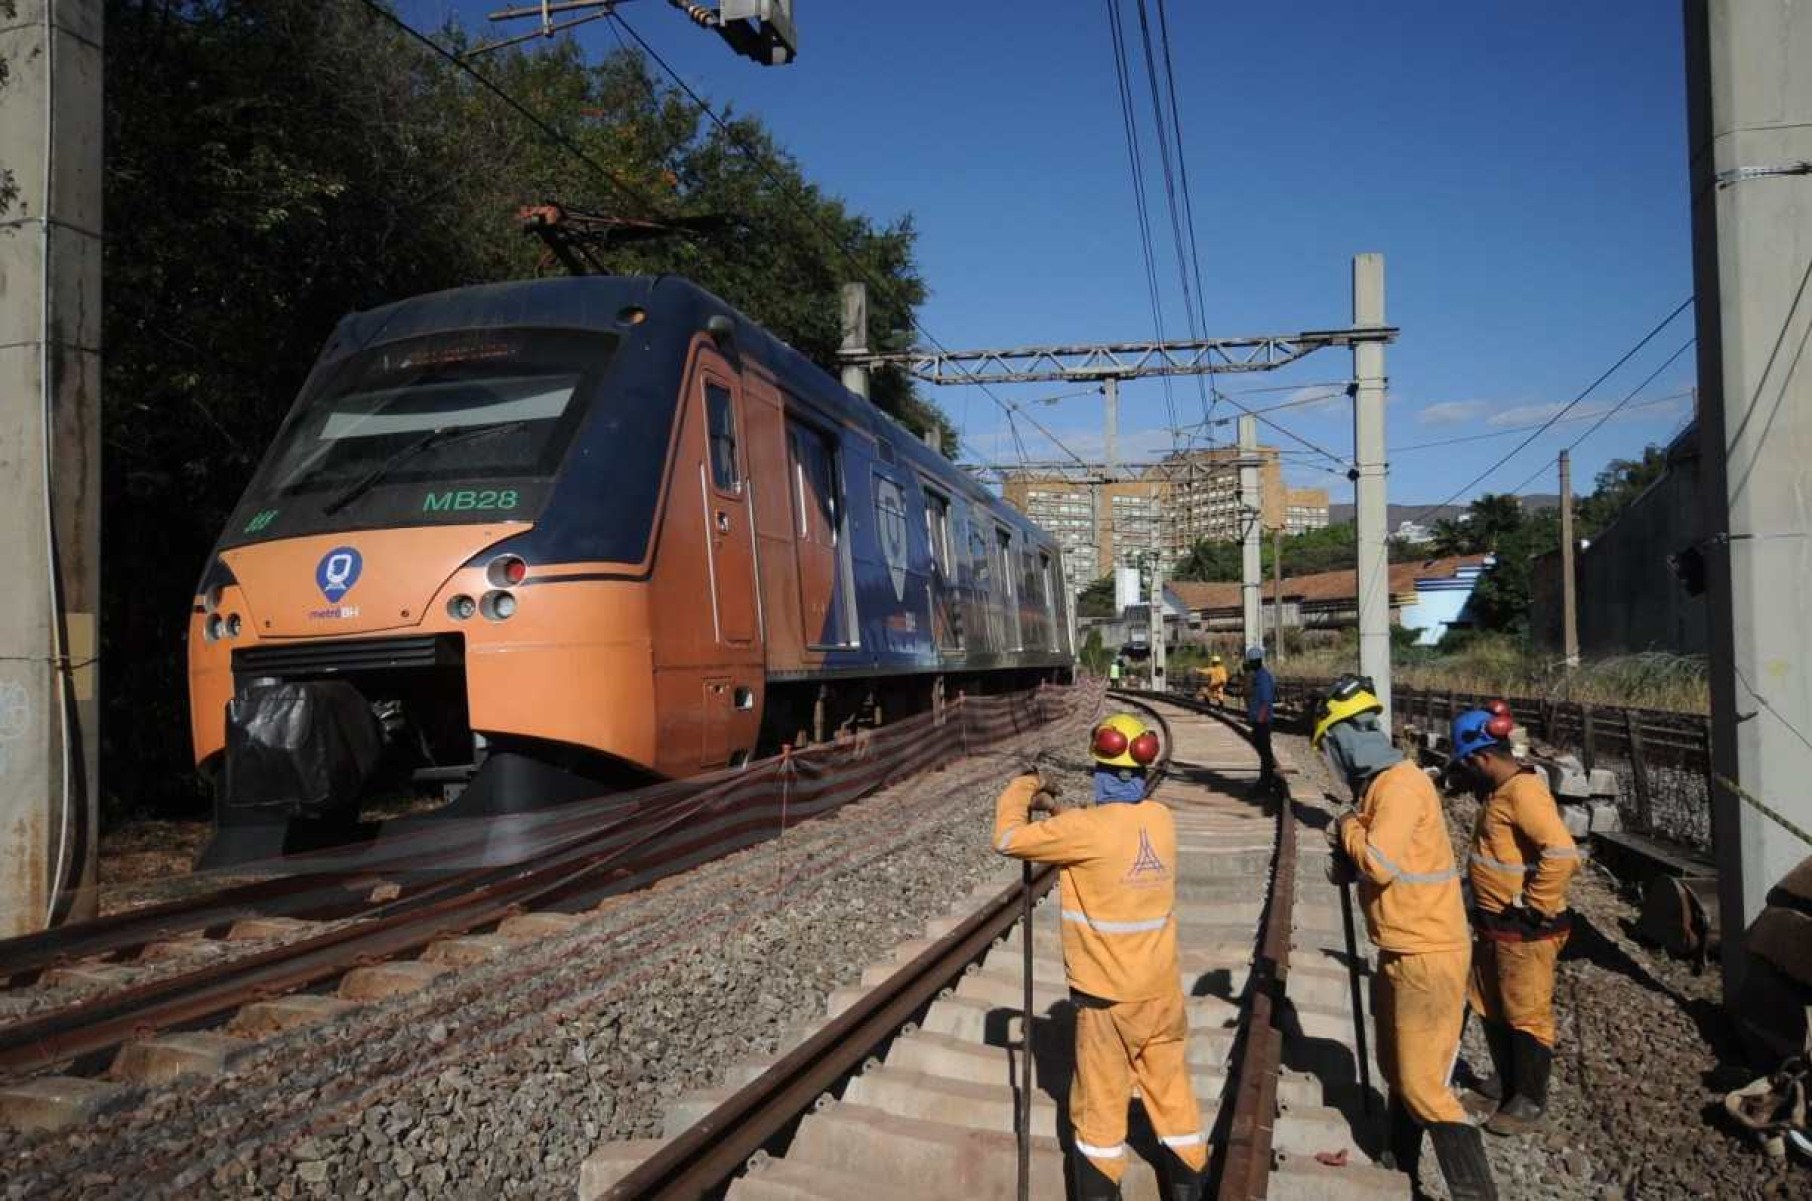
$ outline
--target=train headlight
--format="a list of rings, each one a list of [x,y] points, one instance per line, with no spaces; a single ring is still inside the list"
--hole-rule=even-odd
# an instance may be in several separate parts
[[[515,613],[517,606],[516,598],[510,593],[503,591],[494,591],[486,594],[480,605],[481,610],[488,619],[500,621],[507,619]]]
[[[216,613],[222,601],[222,589],[217,585],[204,591],[202,599],[205,611],[210,614]]]
[[[526,577],[527,567],[524,560],[514,555],[502,555],[492,560],[488,565],[486,571],[486,578],[493,588],[501,589],[521,584]]]
[[[224,623],[219,614],[210,614],[204,624],[204,635],[208,641],[216,641],[222,638]]]
[[[478,603],[471,597],[463,594],[455,596],[448,601],[447,608],[448,613],[453,619],[461,621],[468,620],[478,612]]]
[[[234,612],[228,616],[225,623],[225,635],[230,638],[236,638],[240,635],[242,627],[241,617]]]

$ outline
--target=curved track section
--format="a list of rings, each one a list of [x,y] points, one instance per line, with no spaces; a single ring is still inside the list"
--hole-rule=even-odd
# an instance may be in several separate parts
[[[746,1201],[863,1197],[868,1201],[936,1195],[994,1198],[1065,1196],[1073,1011],[1064,982],[1057,909],[1047,895],[1031,916],[1033,1003],[1029,1031],[1022,1010],[1026,929],[1019,921],[1022,892],[1018,885],[977,897],[866,973],[862,986],[834,996],[826,1020],[779,1060],[742,1069],[743,1086],[684,1098],[669,1108],[667,1140],[604,1145],[585,1163],[581,1198],[726,1196]],[[1300,837],[1303,811],[1274,797],[1251,796],[1257,758],[1232,723],[1166,697],[1115,698],[1145,708],[1164,724],[1167,763],[1154,795],[1175,811],[1179,837],[1178,902],[1181,965],[1190,1023],[1188,1062],[1210,1135],[1217,1195],[1227,1197],[1407,1197],[1405,1177],[1370,1166],[1342,1103],[1362,1114],[1350,1053],[1343,1078],[1337,1048],[1354,1041],[1349,978],[1338,917],[1329,928],[1315,888],[1303,904],[1305,871],[1325,890],[1318,865],[1303,867],[1323,842]],[[1152,1141],[1135,1118],[1124,1194],[1129,1200],[1159,1197]],[[1019,1192],[1017,1083],[1027,1053],[1034,1069],[1028,1192]],[[1043,895],[1052,883],[1046,872],[1032,886]],[[1305,1052],[1319,1070],[1294,1070]]]
[[[340,875],[274,882],[23,940],[16,962],[0,952],[7,974],[30,978],[47,966],[83,956],[171,945],[172,935],[245,920],[265,902],[282,909],[301,898],[325,896],[345,919],[331,925],[295,922],[289,935],[236,954],[201,939],[173,940],[200,951],[157,978],[98,990],[74,1003],[46,1007],[0,1027],[0,1122],[40,1127],[76,1121],[106,1105],[118,1082],[153,1085],[191,1072],[219,1071],[255,1037],[328,1017],[350,1004],[410,991],[461,965],[507,951],[509,943],[572,924],[575,911],[773,836],[876,790],[948,762],[951,750],[1029,755],[1049,722],[1091,714],[1100,695],[1088,689],[1045,689],[1030,693],[962,698],[943,709],[837,743],[753,765],[747,770],[610,798],[608,814],[563,813],[552,827],[556,837],[532,863],[460,874],[405,891],[366,892],[378,877]],[[117,962],[83,960],[105,981],[108,969],[131,975]]]

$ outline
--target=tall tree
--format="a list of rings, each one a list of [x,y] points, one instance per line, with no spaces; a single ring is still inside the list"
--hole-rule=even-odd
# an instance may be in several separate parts
[[[712,289],[823,366],[835,369],[840,282],[867,274],[886,286],[871,286],[871,344],[889,347],[925,297],[910,219],[878,224],[821,190],[755,119],[735,116],[722,131],[627,52],[588,64],[570,41],[483,57],[480,68],[584,154],[557,145],[475,83],[358,5],[306,0],[106,0],[107,209],[104,412],[103,745],[109,801],[117,809],[201,799],[188,768],[182,642],[191,593],[212,543],[333,325],[346,312],[433,290],[531,275],[546,268],[514,219],[518,205],[550,201],[637,217],[722,213],[742,221],[727,238],[642,244],[615,257],[615,270],[683,273]],[[943,419],[900,375],[880,372],[873,391],[878,404],[919,430]]]

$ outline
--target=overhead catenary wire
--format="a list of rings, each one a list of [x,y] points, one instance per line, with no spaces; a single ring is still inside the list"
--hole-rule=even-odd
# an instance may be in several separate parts
[[[901,301],[895,284],[863,262],[823,220],[806,205],[793,187],[777,175],[763,157],[703,98],[686,81],[620,13],[612,10],[612,25],[626,33],[687,98],[768,181],[868,283]],[[1011,426],[1016,411],[1064,454],[1080,465],[1085,461],[1040,423],[1003,399],[984,383],[976,381],[985,395],[1005,413]],[[909,304],[904,304],[908,319],[919,334],[945,355],[950,353],[948,347],[927,328]]]
[[[1388,450],[1392,456],[1402,454],[1512,436],[1542,426],[1540,421],[1507,426],[1490,432],[1459,436],[1393,447]],[[1691,396],[1693,390],[1687,389],[1625,406],[1629,410],[1638,410],[1672,403]],[[1609,414],[1582,414],[1563,418],[1552,424],[1562,425],[1594,420],[1594,415],[1601,419]],[[1287,451],[1292,454],[1301,452]]]
[[[536,128],[543,136],[587,166],[621,196],[634,202],[640,208],[639,217],[657,218],[663,215],[659,206],[650,198],[622,180],[619,176],[462,57],[445,48],[401,18],[377,0],[357,0],[370,12],[466,75]],[[614,9],[608,15],[615,16]]]
[[[1452,504],[1478,484],[1488,478],[1536,440],[1540,435],[1588,397],[1601,385],[1633,358],[1693,303],[1693,297],[1689,296],[1656,324],[1610,366],[1573,398],[1540,424],[1521,442],[1443,500],[1423,507],[1407,520],[1417,523],[1432,512]]]
[[[1696,337],[1690,335],[1683,344],[1615,405],[1602,414],[1598,415],[1597,420],[1565,448],[1569,452],[1576,448],[1587,438],[1645,389],[1696,343]],[[1517,494],[1549,469],[1549,465],[1543,464],[1520,483],[1510,490],[1512,494]]]

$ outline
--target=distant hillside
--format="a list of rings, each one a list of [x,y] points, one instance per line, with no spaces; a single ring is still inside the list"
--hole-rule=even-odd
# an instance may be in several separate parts
[[[1467,511],[1467,506],[1461,505],[1426,506],[1411,504],[1388,504],[1387,509],[1387,528],[1394,532],[1403,521],[1419,520],[1426,526],[1441,518],[1455,517]],[[1540,511],[1557,508],[1559,500],[1558,494],[1526,494],[1519,497],[1526,511]],[[1329,524],[1350,524],[1354,519],[1355,505],[1348,503],[1329,504]]]

